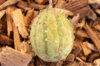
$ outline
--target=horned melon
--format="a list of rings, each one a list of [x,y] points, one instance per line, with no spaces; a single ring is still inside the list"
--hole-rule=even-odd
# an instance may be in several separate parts
[[[62,60],[64,60],[68,55],[71,51],[73,46],[74,38],[73,30],[72,25],[66,16],[66,10],[55,8],[47,8],[43,10],[42,10],[38,16],[33,20],[31,28],[30,37],[32,47],[37,56],[41,58],[43,60],[49,62],[54,62]]]

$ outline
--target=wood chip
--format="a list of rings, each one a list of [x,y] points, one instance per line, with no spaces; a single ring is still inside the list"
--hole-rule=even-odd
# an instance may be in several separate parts
[[[12,16],[15,26],[17,27],[19,32],[23,38],[27,38],[28,34],[27,30],[25,26],[25,22],[24,17],[22,13],[21,9],[16,9],[16,10],[12,12]]]
[[[21,52],[31,56],[35,56],[35,54],[32,50],[31,46],[25,41],[24,41],[20,44],[19,48],[20,46],[20,50]]]
[[[87,43],[87,48],[88,48],[93,51],[96,52],[98,52],[97,48],[94,46],[95,45],[88,42]]]
[[[57,61],[59,62],[50,63],[49,66],[62,66],[63,62],[64,61]]]
[[[57,0],[57,2],[55,6],[55,8],[62,8],[63,5],[67,3],[66,2],[65,0]]]
[[[94,32],[97,36],[100,41],[100,32],[94,29],[93,30]]]
[[[100,0],[88,0],[88,3],[91,4],[100,4]]]
[[[76,44],[77,45],[74,50],[74,51],[71,52],[76,56],[78,56],[82,50],[82,47],[80,46],[81,42],[79,41],[75,43],[74,42],[74,46]]]
[[[36,4],[32,2],[30,4],[29,2],[29,7],[36,9],[41,9],[39,10],[46,8],[48,6],[44,5]]]
[[[86,29],[87,33],[94,43],[100,53],[100,48],[99,45],[100,47],[100,42],[98,38],[91,28],[91,26],[90,28],[88,24],[85,25],[85,31]]]
[[[44,4],[49,1],[47,0],[35,0],[35,2],[37,2],[39,4]]]
[[[7,34],[10,38],[11,37],[13,30],[13,24],[12,26],[13,21],[11,15],[12,11],[14,11],[14,8],[12,7],[8,7],[6,11],[6,17],[7,15],[6,19],[7,17]]]
[[[81,56],[80,58],[84,61],[86,62],[87,59],[86,56]]]
[[[73,62],[75,58],[75,55],[73,54],[69,54],[66,59],[66,61],[68,61]]]
[[[81,30],[85,25],[85,21],[86,21],[84,17],[81,22],[77,24],[77,29],[79,27]]]
[[[14,47],[15,49],[20,51],[21,39],[17,28],[13,23],[13,27],[14,39]]]
[[[32,62],[27,66],[35,66],[33,62]]]
[[[74,61],[72,65],[73,66],[79,66],[79,63],[76,61]]]
[[[98,53],[93,53],[88,57],[87,61],[89,62],[93,62],[95,59],[100,58],[100,54]]]
[[[100,31],[100,24],[98,24],[94,26],[95,29],[99,31]]]
[[[74,10],[74,15],[79,14],[80,16],[80,18],[82,18],[86,17],[89,13],[91,9],[90,9],[89,5],[87,6],[86,6],[82,8],[75,11]]]
[[[4,3],[6,0],[0,0],[0,5]]]
[[[78,36],[85,38],[89,38],[89,36],[87,34],[84,30],[78,30],[75,34]]]
[[[83,51],[83,52],[86,57],[91,53],[93,52],[88,48],[87,47],[87,42],[83,42],[83,44],[81,44]]]
[[[72,24],[75,25],[79,22],[80,16],[78,13],[77,15],[72,18],[71,21]]]
[[[13,40],[8,37],[4,35],[0,35],[0,44],[5,44],[12,45],[13,44]]]
[[[29,26],[29,25],[33,19],[34,17],[34,11],[35,10],[32,9],[28,10],[28,11],[25,17],[25,25],[28,26]]]
[[[1,5],[0,6],[0,10],[1,10],[7,7],[8,6],[12,5],[18,2],[19,1],[21,0],[8,0]]]
[[[88,15],[87,14],[88,19],[94,20],[93,21],[97,19],[97,17],[96,13],[92,10],[91,9]]]
[[[5,12],[5,10],[1,10],[0,13],[0,19],[4,16]]]
[[[82,8],[88,5],[88,1],[86,0],[79,0],[81,1],[76,0],[71,2],[70,2],[64,5],[63,6],[64,9],[68,9],[68,10],[72,11],[72,12]]]
[[[7,29],[6,22],[1,20],[0,21],[0,34],[6,35],[7,31]]]
[[[100,58],[95,60],[94,61],[93,63],[96,65],[94,66],[100,66]]]
[[[96,13],[100,14],[100,9],[96,9]]]
[[[27,66],[31,60],[32,58],[31,57],[21,53],[22,52],[19,52],[9,47],[5,47],[7,48],[3,48],[2,52],[0,54],[0,59],[1,65],[4,64],[2,65],[9,66]]]
[[[88,1],[86,0],[79,0],[81,1],[76,0],[74,1],[72,1],[64,5],[61,6],[63,7],[61,8],[66,9],[74,13],[74,15],[75,15],[79,14],[80,16],[80,18],[82,18],[86,16],[87,16],[88,12],[89,14],[90,8],[88,4]]]
[[[91,63],[87,63],[79,62],[79,66],[93,66],[93,64]]]
[[[29,7],[29,6],[27,2],[23,1],[19,1],[17,5],[18,7],[22,9],[27,10],[32,9],[30,8]]]
[[[81,58],[77,57],[76,58],[77,60],[83,63],[85,63]]]

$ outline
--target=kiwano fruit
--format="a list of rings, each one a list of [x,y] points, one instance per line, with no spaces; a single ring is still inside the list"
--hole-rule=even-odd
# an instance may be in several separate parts
[[[66,59],[66,58],[71,51],[73,46],[74,38],[73,30],[72,25],[68,19],[67,20],[66,14],[66,10],[55,8],[47,8],[43,10],[42,10],[38,16],[33,20],[31,28],[30,37],[32,47],[37,56],[41,58],[43,60],[49,62],[54,62]]]

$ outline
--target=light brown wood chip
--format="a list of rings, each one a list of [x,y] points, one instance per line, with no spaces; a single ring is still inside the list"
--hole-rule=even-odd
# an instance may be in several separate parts
[[[22,13],[21,9],[16,9],[16,10],[12,12],[12,16],[15,26],[17,27],[19,32],[23,38],[27,38],[28,34],[27,30],[25,26],[25,22],[24,17]]]
[[[84,55],[87,56],[91,53],[93,52],[87,47],[87,42],[83,42],[81,45],[83,50]]]
[[[21,39],[17,28],[13,23],[13,27],[14,39],[14,45],[15,49],[20,51]]]
[[[12,26],[13,21],[11,15],[12,11],[13,11],[15,10],[11,7],[8,7],[6,11],[6,14],[7,18],[6,16],[7,20],[7,35],[10,37],[13,31],[13,27],[12,29],[13,25]]]
[[[35,10],[32,9],[28,10],[28,11],[25,17],[25,25],[28,26],[29,26],[29,25],[33,19],[34,17],[34,11]]]
[[[85,31],[84,30],[80,30],[80,28],[75,34],[80,37],[86,38],[90,38],[89,37]]]
[[[0,54],[0,60],[1,66],[3,65],[8,66],[27,66],[31,60],[33,58],[30,56],[28,56],[20,52],[18,52],[18,51],[13,49],[9,47],[4,47],[6,48],[3,48],[1,53]]]
[[[0,6],[0,10],[1,10],[7,7],[8,6],[12,5],[18,2],[19,1],[21,0],[8,0],[1,5]]]
[[[85,31],[86,29],[87,33],[94,43],[97,48],[100,54],[100,41],[97,36],[93,31],[91,28],[91,26],[90,28],[88,24],[85,25]]]

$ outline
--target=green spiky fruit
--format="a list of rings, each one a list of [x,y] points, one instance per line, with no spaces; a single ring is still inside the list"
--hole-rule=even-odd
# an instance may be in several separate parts
[[[38,56],[43,60],[49,62],[54,62],[65,59],[71,51],[73,46],[74,38],[74,36],[72,26],[68,19],[67,20],[66,14],[66,10],[55,8],[49,8],[42,10],[39,15],[35,18],[32,24],[30,35],[31,44],[33,49],[37,56]]]

